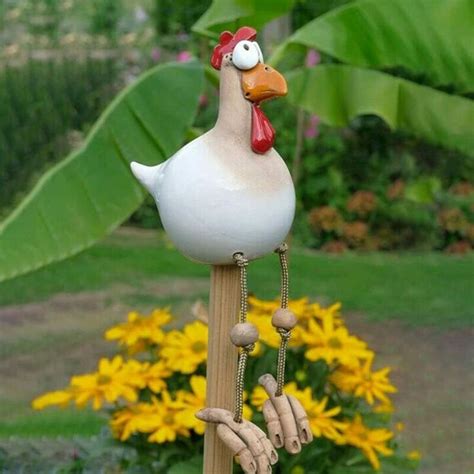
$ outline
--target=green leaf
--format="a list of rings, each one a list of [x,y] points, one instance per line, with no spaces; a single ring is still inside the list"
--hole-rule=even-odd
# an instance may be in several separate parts
[[[317,18],[294,33],[276,54],[280,59],[289,44],[298,44],[317,49],[343,62],[362,67],[379,68],[389,68],[401,66],[416,74],[420,74],[427,77],[433,86],[453,84],[460,92],[474,91],[474,49],[472,45],[472,28],[474,16],[474,2],[470,0],[361,0],[331,11]],[[273,63],[280,61],[275,55]]]
[[[208,36],[217,37],[217,34],[227,29],[234,31],[241,26],[251,26],[257,29],[261,27],[271,20],[283,15],[289,11],[295,2],[295,0],[214,0],[209,8],[195,24],[193,27],[194,32]]]
[[[437,193],[441,190],[441,182],[439,178],[435,177],[422,177],[417,180],[407,185],[404,194],[407,199],[414,202],[422,204],[429,204],[433,202]]]
[[[168,470],[168,474],[201,474],[202,470],[202,465],[203,461],[202,456],[196,456],[187,461],[185,461],[175,464]]]
[[[289,102],[319,116],[326,123],[333,126],[346,126],[356,115],[373,114],[379,116],[393,129],[404,130],[427,141],[474,156],[474,135],[471,130],[474,119],[474,101],[464,98],[447,94],[385,73],[343,65],[322,65],[312,68],[303,68],[292,72],[287,76],[289,88]]]
[[[0,226],[0,281],[19,275],[74,254],[91,245],[115,228],[133,212],[143,200],[144,192],[130,172],[129,163],[134,160],[149,164],[157,163],[167,158],[177,150],[194,118],[203,84],[203,71],[199,63],[192,62],[184,64],[167,64],[150,70],[115,99],[95,125],[82,148],[48,171],[38,182],[32,191],[13,213]]]

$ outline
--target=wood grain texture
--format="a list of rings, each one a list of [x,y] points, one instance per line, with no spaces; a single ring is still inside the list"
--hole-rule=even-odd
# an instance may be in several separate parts
[[[235,398],[235,381],[238,354],[237,349],[232,344],[230,338],[230,331],[238,321],[240,288],[239,269],[236,265],[213,266],[211,273],[210,307],[209,312],[209,332],[207,374],[207,406],[233,410]],[[232,474],[233,457],[231,452],[217,436],[217,425],[208,424],[205,433],[203,474]]]

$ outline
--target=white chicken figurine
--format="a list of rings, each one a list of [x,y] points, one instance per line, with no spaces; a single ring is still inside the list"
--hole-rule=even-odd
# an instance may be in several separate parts
[[[134,174],[150,192],[156,200],[163,226],[175,246],[185,255],[196,261],[209,264],[232,264],[234,252],[243,252],[248,259],[254,259],[274,251],[286,237],[292,224],[295,208],[295,195],[291,176],[284,161],[273,148],[274,130],[259,107],[260,101],[287,94],[287,83],[281,74],[264,64],[259,46],[254,40],[255,30],[243,27],[234,35],[222,33],[219,51],[213,55],[212,64],[220,70],[220,101],[218,118],[214,128],[186,145],[164,163],[151,168],[134,162],[130,165]]]
[[[264,64],[261,50],[256,40],[256,30],[243,26],[235,33],[223,32],[211,58],[211,65],[220,72],[220,101],[217,122],[211,130],[186,145],[164,163],[151,167],[131,162],[132,172],[154,197],[166,232],[179,250],[193,260],[211,265],[236,264],[240,267],[242,287],[239,323],[234,326],[230,335],[232,343],[240,348],[236,386],[237,399],[234,412],[212,407],[200,411],[197,416],[204,421],[217,424],[217,434],[239,459],[245,473],[268,473],[278,457],[274,448],[283,447],[292,454],[298,453],[302,446],[313,439],[305,411],[296,399],[283,393],[286,350],[291,331],[296,324],[296,317],[288,309],[288,270],[284,240],[292,225],[295,209],[295,193],[292,179],[284,161],[273,147],[275,131],[260,108],[260,102],[287,94],[287,82],[279,72]],[[269,439],[255,424],[242,419],[244,373],[247,358],[258,339],[257,327],[246,321],[247,311],[246,267],[249,261],[275,251],[279,254],[281,269],[281,308],[272,316],[272,324],[281,336],[276,379],[268,373],[258,379],[269,396],[262,411],[269,430]]]

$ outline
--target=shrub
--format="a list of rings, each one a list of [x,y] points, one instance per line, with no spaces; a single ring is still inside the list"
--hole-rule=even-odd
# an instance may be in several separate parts
[[[137,468],[137,462],[145,472],[152,465],[155,472],[170,472],[175,463],[182,467],[182,472],[199,472],[205,425],[193,415],[205,405],[206,380],[204,375],[207,355],[207,327],[204,315],[178,330],[164,328],[173,319],[168,309],[157,309],[147,316],[132,311],[126,321],[107,330],[104,337],[118,344],[121,352],[111,359],[101,359],[95,372],[72,377],[69,386],[62,390],[46,393],[33,401],[33,408],[42,409],[50,405],[65,406],[73,402],[79,409],[90,403],[95,410],[105,409],[109,415],[111,432],[114,438],[137,451],[135,461],[122,462],[122,466]],[[315,441],[294,458],[282,452],[276,472],[293,473],[367,473],[379,470],[395,473],[415,472],[417,462],[401,455],[395,433],[389,428],[393,407],[390,397],[396,390],[389,378],[391,368],[374,369],[375,354],[363,340],[349,333],[340,314],[340,303],[325,308],[303,297],[290,302],[290,307],[300,320],[291,337],[287,372],[294,375],[284,390],[299,399],[307,412]],[[249,320],[258,327],[261,338],[249,362],[246,380],[246,402],[244,416],[263,426],[262,405],[266,398],[265,390],[253,383],[259,376],[274,369],[279,338],[271,324],[271,313],[280,306],[278,301],[266,301],[250,298]]]
[[[369,250],[420,249],[444,249],[449,253],[467,253],[472,249],[474,226],[474,215],[472,206],[474,195],[472,188],[467,182],[458,182],[449,191],[433,190],[433,178],[422,178],[407,185],[403,180],[396,180],[386,188],[382,188],[378,195],[370,191],[360,190],[349,196],[346,204],[338,207],[322,206],[313,208],[308,215],[308,221],[314,235],[314,240],[305,240],[323,251],[341,253],[347,248]]]
[[[65,59],[63,60],[41,61],[31,60],[24,66],[2,68],[0,75],[0,212],[13,203],[20,193],[30,186],[33,178],[43,172],[46,167],[64,157],[77,144],[71,131],[84,131],[97,117],[116,91],[117,68],[115,61],[88,59],[84,61]]]

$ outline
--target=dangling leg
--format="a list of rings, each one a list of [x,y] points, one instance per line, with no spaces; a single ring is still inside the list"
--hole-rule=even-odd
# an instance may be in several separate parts
[[[282,395],[285,378],[286,358],[288,343],[291,336],[291,331],[295,326],[297,322],[296,318],[292,312],[288,310],[289,290],[289,277],[287,255],[288,246],[284,242],[276,251],[279,256],[281,273],[280,302],[280,307],[272,317],[272,324],[276,329],[280,336],[281,340],[278,352],[277,371],[277,383],[276,396]]]
[[[244,376],[249,353],[253,350],[258,339],[258,329],[252,324],[247,322],[248,297],[247,280],[247,272],[248,260],[239,252],[233,255],[235,263],[240,267],[240,286],[241,290],[240,301],[239,323],[234,326],[230,334],[230,338],[233,344],[239,348],[239,354],[235,388],[235,401],[234,412],[219,408],[206,408],[195,415],[200,419],[207,422],[218,423],[217,432],[222,441],[227,445],[238,458],[244,473],[267,474],[271,472],[271,466],[277,462],[278,456],[271,443],[262,430],[252,423],[242,418],[244,399]]]
[[[233,344],[239,348],[239,354],[236,381],[236,387],[234,415],[234,421],[238,423],[242,422],[244,383],[244,378],[247,360],[249,353],[253,351],[255,344],[258,340],[258,330],[253,324],[247,323],[248,301],[247,269],[248,261],[242,253],[236,253],[233,257],[240,270],[240,290],[241,288],[239,323],[235,325],[231,332],[230,337]]]
[[[294,314],[288,309],[289,291],[289,280],[287,256],[288,245],[284,243],[276,251],[279,256],[281,272],[281,306],[272,317],[272,324],[279,334],[281,339],[278,353],[276,382],[272,374],[266,374],[259,378],[259,382],[265,389],[270,398],[265,402],[263,410],[265,420],[267,424],[271,441],[277,447],[284,447],[290,454],[297,454],[301,449],[301,444],[308,444],[313,439],[309,424],[308,419],[302,406],[294,397],[286,396],[283,392],[285,377],[286,358],[288,345],[292,329],[296,326],[297,320]]]

